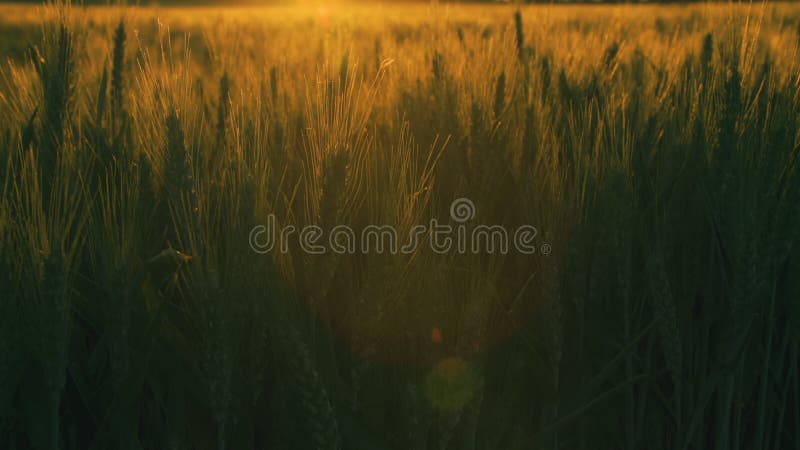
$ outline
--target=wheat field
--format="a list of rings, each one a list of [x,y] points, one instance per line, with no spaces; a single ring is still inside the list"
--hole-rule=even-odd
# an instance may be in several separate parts
[[[366,450],[601,449],[800,449],[800,260],[797,247],[800,230],[800,6],[793,4],[596,5],[382,4],[329,3],[255,7],[109,7],[0,5],[0,348],[0,449],[362,449]],[[408,251],[311,252],[295,240],[263,252],[253,246],[254,228],[262,224],[362,231],[381,224],[407,235],[433,219],[466,231],[482,224],[508,228],[534,226],[533,252],[446,251],[422,244]],[[469,222],[456,216],[455,199],[469,200]]]

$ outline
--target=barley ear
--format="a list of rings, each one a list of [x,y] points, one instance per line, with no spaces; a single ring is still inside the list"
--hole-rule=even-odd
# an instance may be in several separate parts
[[[175,206],[180,205],[180,195],[191,190],[192,184],[192,179],[191,170],[188,159],[188,154],[185,147],[184,135],[181,123],[176,111],[173,108],[166,120],[167,137],[166,148],[166,180],[167,200]]]
[[[515,27],[516,35],[516,44],[517,48],[518,58],[521,63],[525,58],[525,43],[523,25],[522,15],[520,9],[517,9],[514,14]]]
[[[498,77],[496,83],[495,92],[494,109],[494,113],[495,121],[499,122],[502,114],[505,108],[506,86],[506,76],[504,71]]]
[[[54,242],[52,250],[43,263],[42,270],[39,310],[37,316],[39,323],[39,359],[44,375],[45,390],[47,394],[49,415],[48,419],[50,448],[59,449],[60,431],[60,413],[61,393],[65,385],[68,360],[70,311],[66,278],[67,278],[66,263],[58,245]]]
[[[228,77],[228,72],[225,72],[219,80],[219,100],[217,104],[217,157],[225,146],[225,126],[228,116],[228,104],[230,93],[230,80]]]
[[[604,66],[607,71],[611,71],[612,69],[620,48],[618,42],[614,41],[606,48],[604,55]]]
[[[328,231],[335,227],[342,218],[343,208],[349,176],[348,172],[349,156],[347,151],[341,150],[334,154],[326,157],[323,163],[323,175],[320,202],[319,222],[322,229]],[[315,281],[314,300],[321,300],[326,297],[338,266],[340,259],[335,253],[329,252],[321,257],[319,265],[315,269]]]
[[[298,406],[300,413],[305,420],[311,447],[316,450],[338,450],[342,448],[341,436],[339,430],[338,423],[327,392],[314,365],[309,352],[296,329],[290,326],[288,332],[288,340],[290,356],[290,368],[294,378],[293,389],[299,400]]]
[[[559,70],[558,82],[558,86],[559,94],[563,103],[570,103],[573,99],[572,89],[571,88],[564,69]]]
[[[682,368],[682,353],[681,340],[677,320],[676,308],[670,284],[661,255],[656,252],[651,255],[647,265],[650,278],[652,306],[661,348],[665,359],[666,365],[675,389],[680,387]]]
[[[723,90],[724,99],[723,108],[719,122],[719,154],[717,158],[725,170],[727,163],[735,152],[738,141],[737,123],[743,107],[741,79],[738,62],[734,61],[729,65],[724,84]]]
[[[436,51],[432,59],[432,71],[434,78],[435,82],[442,82],[444,78],[444,58],[442,54],[438,51]]]
[[[340,92],[345,92],[347,89],[348,80],[349,62],[349,51],[346,51],[342,57],[340,66],[339,79]]]
[[[68,111],[74,95],[76,70],[74,37],[72,32],[64,22],[58,24],[56,30],[48,31],[45,37],[44,51],[37,54],[36,67],[42,85],[43,99],[43,125],[44,141],[39,153],[39,162],[46,205],[50,189],[50,184],[61,156],[67,128]]]
[[[188,202],[188,206],[193,214],[197,209],[192,170],[185,144],[183,129],[177,113],[173,107],[166,119],[167,134],[166,138],[164,184],[162,190],[161,204],[163,208],[160,215],[162,230],[166,230],[167,244],[172,246],[179,240],[171,219],[171,211],[179,211],[185,198]]]
[[[711,69],[711,64],[713,56],[713,34],[709,32],[704,36],[702,46],[700,59],[702,71],[707,78],[710,73]]]
[[[272,66],[269,71],[270,83],[270,88],[271,98],[273,103],[277,101],[278,91],[277,66]]]
[[[124,21],[120,21],[115,31],[113,41],[113,59],[111,77],[111,98],[112,120],[112,130],[116,134],[121,126],[121,121],[123,120],[124,102],[124,78],[125,52],[126,34]]]
[[[96,115],[95,122],[98,127],[102,126],[103,119],[105,116],[107,106],[108,76],[108,67],[104,64],[103,70],[98,91],[96,109]]]
[[[550,58],[547,56],[543,56],[541,60],[540,65],[542,93],[543,98],[547,96],[550,90],[551,80],[552,76],[551,69]]]

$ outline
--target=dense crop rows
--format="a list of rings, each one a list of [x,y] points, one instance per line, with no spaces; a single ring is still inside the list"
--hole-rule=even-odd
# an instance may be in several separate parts
[[[800,257],[800,176],[798,164],[800,93],[800,8],[784,4],[772,6],[614,7],[548,7],[387,5],[229,9],[0,8],[6,63],[0,70],[0,448],[124,449],[754,449],[800,448]],[[432,218],[455,225],[449,207],[456,198],[470,198],[477,210],[469,224],[535,225],[537,253],[437,252],[425,245],[410,252],[308,253],[292,240],[286,250],[260,254],[250,247],[251,229],[274,218],[281,226],[393,225],[403,237]]]

